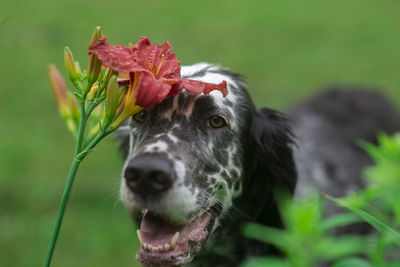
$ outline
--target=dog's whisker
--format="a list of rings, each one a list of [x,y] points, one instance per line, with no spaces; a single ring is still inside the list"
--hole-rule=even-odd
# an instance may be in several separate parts
[[[234,205],[233,204],[231,208],[235,210],[245,217],[250,221],[254,221],[254,218],[253,218],[244,212],[240,209],[238,208]]]

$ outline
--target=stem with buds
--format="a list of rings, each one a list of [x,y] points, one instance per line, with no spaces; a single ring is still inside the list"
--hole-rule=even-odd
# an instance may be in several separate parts
[[[109,69],[102,73],[100,60],[94,55],[89,55],[89,64],[88,71],[81,71],[79,63],[75,61],[70,49],[67,46],[64,51],[64,60],[68,75],[72,83],[76,89],[73,93],[75,97],[67,91],[66,85],[61,75],[53,64],[50,66],[49,77],[60,113],[75,138],[75,151],[62,197],[59,207],[56,221],[44,263],[44,267],[50,266],[51,261],[67,204],[76,173],[81,161],[89,154],[100,141],[119,127],[109,127],[115,118],[109,114],[115,114],[115,111],[121,103],[118,99],[110,104],[106,104],[107,97],[114,96],[122,99],[125,93],[124,88],[118,89],[117,78],[118,73]],[[100,28],[97,27],[92,37],[92,43],[101,38],[102,34]],[[102,115],[99,117],[95,115],[96,108]],[[107,91],[108,95],[104,92]]]
[[[79,62],[76,62],[70,49],[67,46],[64,50],[64,63],[69,77],[76,90],[69,92],[63,78],[55,66],[51,65],[49,69],[49,76],[60,114],[65,121],[69,130],[73,135],[75,139],[75,150],[73,159],[58,211],[58,215],[45,260],[44,267],[49,267],[55,247],[64,214],[70,193],[76,173],[81,161],[88,155],[101,140],[114,131],[130,116],[140,111],[142,107],[135,105],[135,96],[131,91],[129,95],[129,101],[127,102],[128,89],[124,86],[119,86],[117,78],[118,72],[109,68],[102,72],[102,63],[95,54],[89,54],[88,70],[82,71]],[[100,27],[96,27],[91,39],[91,45],[102,38],[102,33]]]
[[[73,161],[72,162],[67,180],[59,208],[56,222],[51,239],[47,254],[44,265],[46,267],[50,266],[51,259],[52,257],[57,239],[61,225],[66,206],[70,193],[76,173],[81,161],[86,157],[101,140],[112,132],[112,130],[108,129],[108,125],[101,126],[99,131],[95,138],[84,147],[85,132],[87,124],[87,121],[91,114],[94,108],[95,108],[93,104],[86,109],[85,104],[87,93],[82,95],[80,106],[80,117],[78,130],[76,136],[76,143]],[[88,85],[91,83],[87,83],[87,87]]]

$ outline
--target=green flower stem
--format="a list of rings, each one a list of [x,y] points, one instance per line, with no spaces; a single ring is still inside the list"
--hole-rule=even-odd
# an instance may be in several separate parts
[[[113,131],[105,131],[101,132],[90,142],[82,153],[84,153],[83,156],[84,157],[93,150],[94,147],[104,138],[112,132]]]
[[[70,168],[70,170],[65,188],[63,194],[58,211],[58,215],[49,246],[44,265],[42,265],[46,267],[50,266],[50,264],[54,250],[63,217],[66,206],[75,175],[77,171],[80,161],[78,160],[74,157],[74,159]]]
[[[77,133],[75,137],[75,148],[74,157],[71,165],[66,183],[59,207],[56,221],[43,267],[49,267],[50,265],[53,254],[59,233],[65,211],[68,200],[77,171],[81,161],[85,158],[102,139],[111,133],[114,129],[106,129],[109,127],[109,123],[105,123],[104,126],[100,125],[100,129],[96,136],[90,140],[85,140],[85,133],[88,120],[92,112],[105,98],[100,96],[105,86],[100,83],[101,87],[95,98],[88,103],[86,108],[86,101],[87,95],[94,83],[88,80],[83,84],[75,84],[78,91],[77,97],[80,103],[80,119]]]
[[[85,95],[81,102],[80,106],[81,110],[80,117],[80,121],[78,131],[76,138],[76,143],[74,155],[74,158],[71,165],[69,173],[60,204],[58,211],[58,215],[49,246],[44,265],[44,267],[50,266],[50,264],[59,232],[64,214],[69,195],[73,184],[74,178],[81,160],[84,158],[78,160],[77,157],[80,154],[85,132],[86,124],[85,99]]]
[[[58,211],[58,215],[49,246],[44,265],[44,267],[49,267],[55,247],[61,225],[70,193],[76,173],[81,161],[86,157],[101,140],[112,132],[112,130],[106,130],[102,128],[94,139],[84,148],[82,148],[86,126],[87,120],[90,114],[93,109],[89,109],[86,113],[85,107],[85,103],[86,95],[84,94],[80,105],[81,109],[80,121],[78,131],[76,138],[76,144],[75,149],[74,158],[72,162],[67,180],[63,194]]]

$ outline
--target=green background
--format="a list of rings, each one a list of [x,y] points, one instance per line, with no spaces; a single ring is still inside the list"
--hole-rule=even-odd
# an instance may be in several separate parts
[[[363,85],[381,90],[400,108],[400,1],[371,0],[301,1],[274,0],[246,1],[220,0],[187,1],[170,0],[124,1],[40,0],[34,1],[18,0],[10,1],[0,0],[0,238],[0,266],[40,266],[44,259],[73,151],[73,142],[58,114],[47,78],[47,64],[54,63],[63,71],[63,49],[67,44],[85,67],[88,42],[95,26],[101,25],[112,44],[125,44],[139,40],[142,35],[148,36],[151,41],[160,43],[169,40],[183,65],[203,61],[217,63],[246,75],[250,92],[258,106],[267,106],[283,110],[296,101],[332,84]],[[84,162],[79,169],[54,255],[53,266],[135,266],[134,258],[137,242],[134,226],[118,200],[118,191],[122,160],[116,149],[117,144],[114,137],[108,137]]]

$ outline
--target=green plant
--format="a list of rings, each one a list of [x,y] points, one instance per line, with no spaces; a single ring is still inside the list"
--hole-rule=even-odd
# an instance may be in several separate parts
[[[374,248],[367,255],[371,262],[375,266],[387,266],[391,265],[400,266],[400,206],[397,204],[400,203],[400,132],[392,137],[382,134],[378,135],[378,146],[363,142],[361,144],[374,161],[374,166],[366,168],[364,175],[368,186],[360,192],[353,194],[341,199],[327,197],[339,205],[344,207],[361,217],[366,222],[375,228],[378,232],[375,237]]]
[[[381,133],[378,137],[378,146],[365,143],[361,143],[373,160],[375,164],[365,170],[364,175],[368,184],[364,190],[339,199],[327,196],[327,198],[348,209],[350,212],[323,219],[323,201],[319,194],[313,194],[302,199],[292,201],[289,197],[279,197],[280,210],[285,226],[284,230],[277,229],[250,223],[245,225],[243,231],[245,236],[273,245],[283,252],[284,257],[280,258],[274,257],[268,257],[248,259],[241,265],[246,267],[267,266],[293,266],[297,267],[308,266],[314,266],[319,262],[334,262],[334,267],[353,266],[400,266],[400,257],[398,252],[400,245],[399,218],[400,188],[400,134],[390,137]],[[364,220],[376,229],[378,233],[368,236],[334,236],[329,230]],[[360,253],[365,255],[367,259],[359,258]]]
[[[313,266],[320,261],[333,261],[344,257],[358,254],[366,250],[366,237],[358,236],[347,236],[335,237],[329,233],[331,229],[351,223],[361,221],[356,215],[349,213],[343,214],[327,219],[323,219],[323,206],[322,197],[316,193],[295,201],[291,201],[288,197],[280,198],[280,210],[285,226],[285,230],[276,229],[255,224],[246,224],[243,230],[246,236],[252,238],[274,245],[284,253],[285,258],[281,259],[275,258],[251,259],[242,265],[247,267],[254,266]]]

